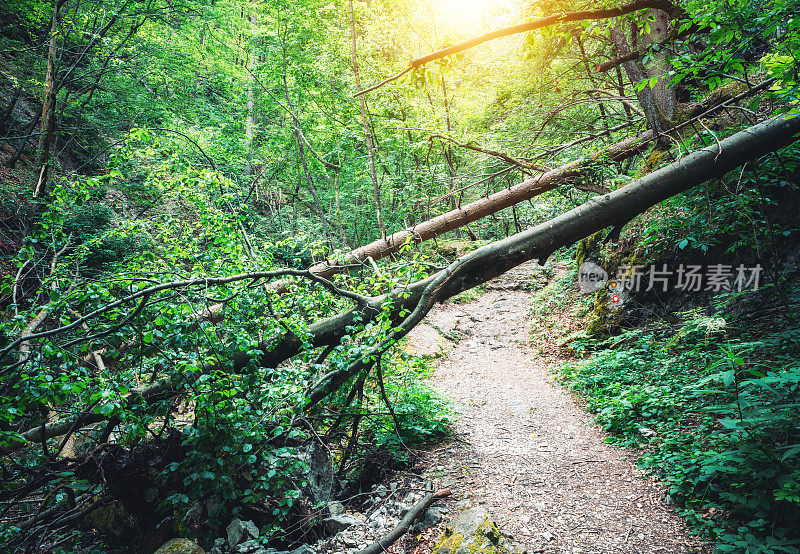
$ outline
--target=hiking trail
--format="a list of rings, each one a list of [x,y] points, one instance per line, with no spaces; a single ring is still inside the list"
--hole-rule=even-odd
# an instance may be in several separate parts
[[[530,344],[530,293],[519,289],[520,283],[542,272],[529,263],[490,283],[488,291],[466,304],[447,303],[433,309],[423,324],[409,334],[408,350],[416,354],[433,354],[445,348],[447,354],[434,361],[433,386],[450,401],[457,414],[455,438],[423,455],[434,488],[452,487],[454,494],[448,519],[463,508],[481,505],[489,511],[504,532],[529,552],[638,553],[709,551],[702,541],[687,532],[687,526],[668,504],[664,486],[652,477],[645,477],[635,464],[636,452],[616,448],[604,442],[607,435],[573,397],[554,381],[551,371],[559,361],[535,354]],[[558,274],[566,269],[554,266]]]

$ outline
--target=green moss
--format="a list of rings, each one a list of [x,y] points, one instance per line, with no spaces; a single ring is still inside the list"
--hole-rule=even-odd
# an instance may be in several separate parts
[[[578,242],[575,254],[575,259],[578,266],[580,266],[587,258],[589,256],[595,253],[599,250],[603,238],[603,230],[601,230],[583,239]]]
[[[488,518],[485,518],[483,522],[479,526],[475,534],[476,538],[480,536],[488,539],[492,544],[497,545],[499,544],[501,538],[501,534],[500,530],[496,524]]]
[[[432,549],[432,554],[454,554],[459,548],[464,539],[463,535],[456,533],[448,536],[442,536],[434,545]]]
[[[642,177],[652,172],[665,162],[672,161],[671,154],[669,148],[657,146],[647,155],[643,164],[636,174],[636,178]]]
[[[465,539],[464,535],[460,533],[453,533],[442,537],[433,545],[432,554],[506,554],[510,552],[501,542],[502,537],[500,529],[488,516],[481,523],[469,539]]]

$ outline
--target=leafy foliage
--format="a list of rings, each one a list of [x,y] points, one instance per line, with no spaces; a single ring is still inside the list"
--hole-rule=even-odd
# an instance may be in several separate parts
[[[800,462],[800,379],[800,353],[797,348],[796,306],[756,339],[745,331],[753,325],[747,317],[727,319],[719,315],[705,316],[696,311],[686,313],[679,328],[665,326],[653,331],[634,330],[613,339],[614,344],[627,343],[624,348],[606,346],[586,361],[565,366],[560,376],[571,388],[587,398],[588,406],[611,433],[615,443],[646,448],[640,463],[662,475],[669,484],[669,493],[688,520],[715,540],[720,551],[777,552],[797,552],[800,539],[797,535],[798,498],[796,492]]]

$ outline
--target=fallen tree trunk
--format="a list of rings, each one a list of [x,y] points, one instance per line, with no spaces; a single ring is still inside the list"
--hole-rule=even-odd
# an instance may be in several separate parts
[[[450,488],[434,492],[428,493],[409,510],[396,527],[382,538],[363,549],[358,551],[356,554],[381,554],[404,535],[408,532],[415,520],[424,514],[436,500],[449,496],[451,492]]]
[[[475,201],[409,228],[404,229],[353,250],[345,255],[341,263],[335,264],[324,261],[307,268],[313,274],[327,278],[372,259],[376,261],[397,253],[408,238],[416,244],[429,240],[549,191],[561,185],[572,183],[580,189],[581,176],[587,167],[597,162],[622,161],[645,151],[655,135],[650,130],[617,143],[588,158],[574,161],[524,181],[516,185]],[[127,351],[140,345],[136,339],[124,343],[112,351],[104,349],[88,353],[83,360],[84,367],[96,366],[95,356],[100,356],[105,365],[114,366]],[[198,320],[207,320],[217,324],[224,319],[224,304],[219,303],[211,305],[197,313]],[[271,288],[281,293],[286,292],[291,280],[283,279],[271,283]]]
[[[312,273],[327,278],[352,266],[362,264],[370,258],[375,261],[399,252],[400,248],[409,237],[414,244],[426,241],[554,189],[559,186],[569,184],[581,189],[580,182],[588,167],[598,163],[619,162],[644,152],[656,137],[652,131],[648,130],[634,137],[618,142],[587,158],[574,161],[526,180],[516,185],[475,201],[409,228],[404,229],[353,250],[346,255],[340,264],[332,264],[327,261],[320,262],[308,268]],[[667,130],[667,134],[673,134],[691,125],[698,119],[709,115],[764,90],[773,83],[772,78],[741,92],[729,87],[714,92],[701,102],[690,106],[686,114],[689,119]],[[204,315],[209,319],[218,318],[220,306],[210,306]],[[271,285],[277,290],[285,292],[288,280],[280,280]]]
[[[360,264],[369,259],[377,260],[399,252],[401,246],[409,239],[414,243],[421,243],[478,220],[504,209],[533,198],[564,184],[578,184],[587,167],[599,161],[608,162],[622,161],[645,151],[653,137],[652,132],[647,131],[636,136],[617,143],[588,158],[574,161],[526,180],[512,187],[505,189],[423,222],[415,226],[399,231],[349,252],[339,264],[335,265],[325,261],[314,265],[308,269],[316,275],[328,277],[340,272],[343,268],[353,264]],[[281,281],[274,286],[283,285]]]
[[[560,185],[571,183],[580,190],[588,189],[580,184],[580,176],[587,166],[597,162],[622,161],[644,151],[655,136],[650,130],[636,136],[617,143],[586,159],[575,161],[444,214],[413,227],[398,231],[388,237],[380,239],[347,253],[341,265],[337,265],[324,261],[309,267],[310,272],[326,278],[372,259],[376,261],[396,253],[409,237],[416,244],[429,240],[515,204],[529,200]],[[707,99],[690,106],[686,114],[689,119],[671,128],[667,133],[672,134],[715,112],[764,90],[773,83],[775,79],[768,79],[739,94],[732,95],[734,89],[728,88],[711,94]],[[112,366],[121,360],[127,351],[139,346],[138,339],[132,339],[113,349],[103,349],[87,353],[82,362],[85,367],[96,367],[98,357],[105,365]],[[224,304],[218,302],[196,313],[196,319],[219,323],[224,319]],[[289,280],[284,279],[271,283],[271,287],[278,292],[286,292]],[[579,144],[584,138],[568,143],[570,147]]]
[[[657,203],[724,174],[794,142],[800,133],[800,118],[780,115],[741,131],[713,145],[694,152],[625,186],[606,195],[594,197],[585,203],[543,224],[475,250],[459,259],[444,271],[449,273],[444,280],[441,272],[427,279],[384,295],[370,298],[359,307],[312,324],[305,340],[286,333],[275,341],[261,342],[255,352],[257,366],[274,367],[301,352],[306,344],[316,347],[336,345],[352,330],[352,326],[372,321],[380,314],[385,303],[392,302],[392,317],[395,322],[405,321],[400,313],[417,308],[430,284],[440,282],[432,301],[440,302],[500,275],[529,260],[536,259],[542,264],[556,250],[609,227],[620,227]],[[4,455],[18,450],[29,444],[62,435],[82,424],[78,417],[73,419],[37,427],[21,434],[21,440],[0,451]],[[186,380],[179,383],[165,380],[147,388],[132,392],[128,399],[132,402],[143,400],[149,404],[181,393],[187,385]],[[353,366],[329,373],[311,392],[315,403],[325,398],[360,368]],[[201,373],[215,369],[244,371],[253,360],[249,353],[243,353],[224,363],[208,366]],[[82,416],[93,422],[109,418],[96,414]]]

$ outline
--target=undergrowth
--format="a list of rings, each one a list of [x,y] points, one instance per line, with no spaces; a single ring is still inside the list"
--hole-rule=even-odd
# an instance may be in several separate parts
[[[424,444],[442,438],[450,433],[450,425],[453,420],[453,414],[447,402],[430,384],[428,380],[432,371],[427,358],[407,354],[399,350],[392,358],[386,377],[386,394],[389,399],[399,427],[396,428],[394,419],[381,399],[379,391],[372,391],[370,403],[376,414],[366,429],[367,434],[372,436],[373,443],[377,448],[387,450],[400,460],[406,459],[409,452],[408,447]]]
[[[800,330],[797,307],[784,306],[778,313],[768,317],[763,310],[748,310],[749,315],[736,318],[717,311],[708,316],[697,310],[685,312],[677,325],[664,323],[624,332],[598,345],[599,350],[586,360],[566,364],[560,371],[560,380],[586,399],[588,409],[597,414],[598,421],[611,433],[610,443],[644,448],[639,464],[661,476],[669,486],[669,494],[689,523],[715,543],[719,552],[800,552]]]

